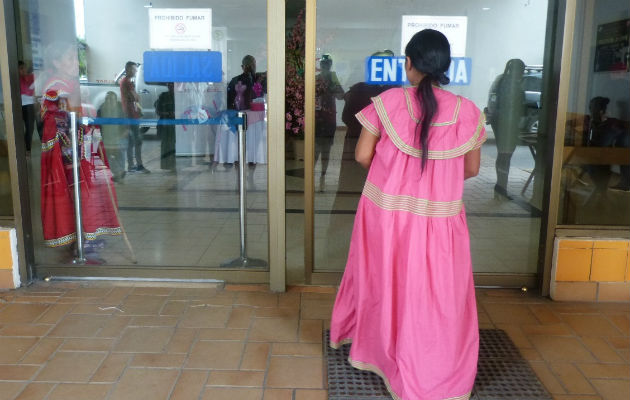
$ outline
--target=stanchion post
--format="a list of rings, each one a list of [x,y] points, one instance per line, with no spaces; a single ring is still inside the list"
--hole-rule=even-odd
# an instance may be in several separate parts
[[[83,251],[83,240],[82,217],[81,206],[80,183],[79,168],[80,158],[79,154],[80,148],[78,142],[77,125],[76,112],[70,112],[70,128],[72,151],[72,163],[73,173],[75,217],[77,242],[77,255],[73,262],[77,264],[81,264],[86,262]]]

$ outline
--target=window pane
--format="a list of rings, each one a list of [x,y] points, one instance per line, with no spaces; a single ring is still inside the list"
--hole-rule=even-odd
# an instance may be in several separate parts
[[[629,46],[630,20],[630,7],[628,3],[611,0],[592,1],[578,1],[578,17],[576,23],[571,71],[571,78],[563,157],[562,182],[558,223],[573,225],[621,225],[627,227],[630,223],[630,54]]]
[[[0,217],[11,216],[13,215],[13,211],[11,185],[9,169],[8,150],[7,133],[6,129],[5,110],[1,82],[0,84]]]

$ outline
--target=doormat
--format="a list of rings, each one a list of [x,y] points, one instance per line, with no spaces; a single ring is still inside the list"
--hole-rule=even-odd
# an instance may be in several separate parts
[[[552,398],[540,382],[525,359],[523,359],[518,350],[506,333],[502,330],[496,329],[481,329],[478,369],[477,375],[471,400],[551,400]],[[328,381],[328,400],[392,400],[381,378],[373,373],[353,368],[347,361],[349,355],[350,345],[345,345],[336,350],[328,346],[329,340],[329,330],[325,330],[323,339]]]

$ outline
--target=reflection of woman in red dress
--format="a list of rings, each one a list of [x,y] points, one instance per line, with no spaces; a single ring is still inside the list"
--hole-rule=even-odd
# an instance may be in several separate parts
[[[45,245],[54,247],[70,244],[77,239],[76,233],[73,192],[72,153],[69,116],[65,110],[67,101],[64,97],[58,96],[56,91],[50,89],[43,97],[42,113],[43,127],[41,166],[41,188],[42,222]],[[83,134],[84,129],[80,128],[78,133],[79,149],[79,177],[81,184],[82,217],[84,236],[88,243],[103,234],[121,234],[121,229],[114,209],[116,201],[115,192],[109,195],[107,185],[111,185],[111,173],[105,159],[98,156],[103,154],[102,144],[94,151],[88,136]]]

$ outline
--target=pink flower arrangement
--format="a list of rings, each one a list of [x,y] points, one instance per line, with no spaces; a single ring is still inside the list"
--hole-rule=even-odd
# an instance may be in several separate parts
[[[304,8],[299,14],[293,27],[287,39],[286,56],[286,103],[285,128],[287,133],[297,136],[303,137],[304,133],[304,68],[305,48],[304,44],[305,36]]]

